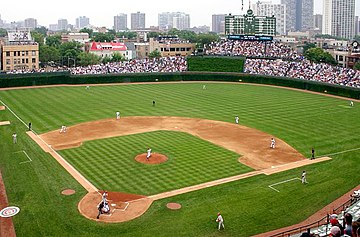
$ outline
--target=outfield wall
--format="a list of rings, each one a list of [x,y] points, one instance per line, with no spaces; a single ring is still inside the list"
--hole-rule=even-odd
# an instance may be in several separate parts
[[[119,74],[91,75],[72,75],[68,72],[58,72],[56,73],[44,73],[22,74],[0,74],[0,88],[27,86],[54,85],[59,84],[91,84],[114,83],[148,82],[191,81],[216,81],[246,83],[252,83],[272,85],[288,87],[319,92],[357,99],[360,99],[360,89],[314,81],[281,77],[247,74],[243,73],[221,72],[195,72],[161,73],[141,73]]]

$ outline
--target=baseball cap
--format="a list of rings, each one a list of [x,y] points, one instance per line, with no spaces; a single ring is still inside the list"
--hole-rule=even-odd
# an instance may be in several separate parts
[[[333,235],[337,235],[341,233],[341,231],[339,227],[337,226],[333,226],[331,229],[331,234]]]

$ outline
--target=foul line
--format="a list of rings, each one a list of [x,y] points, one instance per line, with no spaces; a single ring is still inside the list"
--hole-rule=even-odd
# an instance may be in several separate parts
[[[21,122],[28,128],[29,128],[27,124],[18,116],[5,104],[1,99],[0,101],[13,115]]]
[[[25,150],[21,150],[23,151],[14,152],[14,154],[18,153],[22,153],[26,155],[25,156],[30,160],[22,162],[18,163],[20,164],[27,163],[29,162],[32,162],[32,160],[26,152]]]
[[[69,163],[56,151],[47,143],[37,134],[35,130],[31,129],[31,130],[36,136],[39,139],[48,147],[49,147],[52,152],[56,154],[59,158],[63,160],[66,165],[81,177],[81,179],[85,181],[94,191],[98,191],[98,189],[91,183],[77,170]],[[0,101],[14,116],[28,128],[29,128],[27,124],[17,115],[1,100]],[[85,189],[89,191],[86,187],[83,186]],[[29,156],[26,153],[27,157]],[[73,177],[76,179],[74,176]],[[30,157],[29,158],[30,160]]]
[[[330,154],[322,155],[321,157],[325,156],[329,156],[334,155],[341,154],[353,151],[360,150],[360,148],[356,148],[352,149],[346,150],[339,152],[332,153]]]
[[[274,186],[285,183],[295,180],[300,180],[301,182],[301,179],[299,178],[292,178],[294,179],[289,179],[284,181],[273,184],[268,186],[270,188],[277,192],[281,192],[275,188],[271,187]]]

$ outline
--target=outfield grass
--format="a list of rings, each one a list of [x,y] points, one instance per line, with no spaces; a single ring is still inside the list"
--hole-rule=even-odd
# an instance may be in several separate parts
[[[111,138],[87,142],[78,148],[61,151],[60,154],[66,159],[78,170],[93,184],[99,189],[148,195],[176,189],[248,172],[252,169],[238,162],[239,154],[232,152],[186,133],[170,131],[157,131],[154,132]],[[134,160],[135,155],[146,152],[147,147],[151,147],[153,152],[166,155],[169,159],[167,162],[157,165],[144,165]]]
[[[0,120],[9,120],[13,123],[9,126],[0,126],[0,166],[4,179],[10,203],[21,208],[21,212],[13,218],[18,236],[189,236],[248,236],[299,222],[352,188],[359,184],[359,162],[360,150],[332,156],[333,160],[306,167],[309,185],[301,185],[297,183],[282,186],[279,194],[270,189],[268,185],[299,176],[303,168],[268,176],[263,175],[173,197],[155,202],[144,216],[127,223],[109,225],[90,221],[81,216],[77,209],[77,204],[86,191],[50,156],[42,151],[25,133],[26,129],[9,111],[0,111]],[[0,91],[0,98],[26,122],[31,121],[36,132],[43,132],[59,128],[64,122],[68,125],[115,116],[115,111],[120,110],[124,116],[139,115],[167,115],[202,118],[232,122],[235,115],[239,115],[242,124],[273,134],[289,143],[305,155],[309,156],[311,146],[315,146],[317,155],[337,152],[360,147],[358,119],[360,115],[359,103],[349,110],[347,101],[278,88],[259,87],[249,85],[207,84],[207,90],[202,90],[202,84],[178,84],[167,85],[138,85],[93,87],[87,92],[84,87],[72,88],[66,87],[9,91]],[[218,234],[214,220],[218,211],[222,212],[225,219],[226,230]],[[25,149],[34,162],[21,164],[14,152]],[[168,210],[164,205],[171,201],[182,203],[182,209],[175,211]],[[63,196],[59,193],[65,188],[73,188],[78,192],[72,196]],[[11,141],[11,134],[17,131],[19,144],[13,145]],[[151,101],[156,99],[156,108],[152,107]]]

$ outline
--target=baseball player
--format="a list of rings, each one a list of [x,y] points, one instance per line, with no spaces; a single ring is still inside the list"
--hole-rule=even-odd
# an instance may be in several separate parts
[[[238,124],[239,122],[239,117],[237,116],[235,116],[235,123]]]
[[[274,150],[275,146],[275,139],[273,138],[271,138],[271,143],[270,148],[273,148]]]
[[[305,184],[307,183],[306,176],[306,171],[303,171],[301,177],[301,181],[304,185]]]
[[[105,190],[104,193],[102,195],[102,202],[105,202],[103,203],[107,202],[108,194],[107,190],[106,192]]]
[[[218,212],[218,216],[217,217],[216,222],[218,222],[218,229],[219,231],[222,225],[223,229],[225,229],[224,225],[224,221],[222,216],[220,212]]]
[[[147,156],[146,158],[148,161],[151,155],[151,148],[148,148],[147,152]]]
[[[17,134],[15,133],[12,134],[13,142],[15,145],[17,142]]]
[[[202,89],[205,90],[206,89],[206,85],[203,85]]]
[[[64,125],[63,124],[60,130],[60,133],[65,133],[67,131],[67,127]]]
[[[116,113],[116,119],[119,120],[120,118],[120,112],[118,110]]]
[[[355,106],[354,105],[353,101],[351,99],[350,101],[350,105],[349,103],[350,107],[351,107]]]

